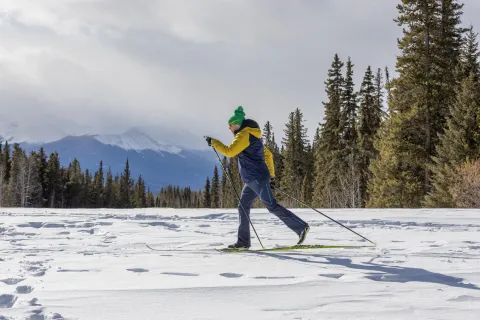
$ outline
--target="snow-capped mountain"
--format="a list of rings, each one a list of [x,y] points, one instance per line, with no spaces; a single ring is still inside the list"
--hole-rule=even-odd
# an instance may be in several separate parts
[[[92,135],[93,138],[102,143],[108,145],[117,146],[123,149],[128,150],[140,151],[147,150],[156,151],[161,153],[164,152],[175,154],[181,153],[182,149],[176,146],[169,145],[157,142],[146,134],[140,130],[136,128],[132,128],[122,134],[94,135]]]
[[[127,158],[128,159],[132,176],[136,179],[140,174],[145,179],[145,183],[153,192],[157,192],[162,186],[170,185],[189,186],[197,190],[204,186],[206,178],[212,176],[214,167],[218,161],[215,154],[209,150],[192,150],[158,142],[136,127],[120,134],[110,134],[106,135],[88,134],[76,136],[71,135],[55,141],[44,143],[21,142],[20,144],[27,152],[36,151],[42,146],[48,155],[53,152],[58,152],[62,166],[66,167],[75,158],[79,160],[82,170],[88,169],[93,174],[98,168],[100,161],[102,161],[105,173],[109,166],[114,174],[123,172]]]

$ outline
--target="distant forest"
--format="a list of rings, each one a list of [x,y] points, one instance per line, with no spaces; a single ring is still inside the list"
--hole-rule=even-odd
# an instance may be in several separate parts
[[[354,63],[349,56],[346,60],[338,55],[334,55],[324,83],[327,99],[323,102],[324,118],[316,130],[313,141],[308,141],[301,108],[294,109],[285,124],[284,137],[279,143],[275,140],[272,124],[268,121],[263,128],[263,142],[274,153],[277,186],[289,194],[315,207],[334,208],[414,208],[423,207],[480,208],[480,76],[478,36],[473,27],[463,28],[461,22],[464,5],[454,0],[404,0],[397,5],[398,15],[394,20],[403,31],[403,36],[397,42],[401,52],[396,61],[397,78],[390,78],[388,67],[375,66],[363,70],[363,80],[358,89],[353,81]],[[0,153],[0,206],[54,207],[58,208],[87,207],[129,208],[136,207],[230,208],[237,206],[238,201],[230,183],[219,164],[214,169],[212,178],[207,178],[203,191],[171,186],[152,191],[147,189],[141,176],[134,181],[131,176],[127,158],[124,172],[114,177],[109,169],[104,180],[102,161],[96,173],[83,172],[78,161],[74,160],[67,168],[60,168],[58,154],[45,155],[42,149],[28,155],[16,145],[12,148],[5,143]],[[235,158],[221,160],[239,194],[242,187]],[[287,206],[300,207],[298,203],[276,194],[280,201]],[[255,207],[262,206],[257,200]]]

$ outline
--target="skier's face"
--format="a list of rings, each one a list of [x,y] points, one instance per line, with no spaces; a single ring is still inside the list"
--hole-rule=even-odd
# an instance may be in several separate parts
[[[236,124],[230,124],[229,126],[229,130],[233,133],[232,134],[234,134],[234,132],[240,128],[240,126]]]

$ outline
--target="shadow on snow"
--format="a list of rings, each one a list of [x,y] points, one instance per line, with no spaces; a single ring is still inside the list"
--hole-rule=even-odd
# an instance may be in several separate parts
[[[308,255],[311,257],[323,258],[327,261],[314,261],[304,258],[294,257],[290,255],[271,253],[259,252],[256,254],[264,255],[283,260],[290,260],[302,262],[310,264],[329,265],[334,265],[341,266],[352,269],[370,271],[364,276],[367,278],[375,281],[407,283],[408,282],[420,282],[433,283],[468,289],[480,290],[479,286],[472,284],[467,284],[463,283],[464,279],[433,272],[421,268],[399,267],[394,267],[386,266],[375,263],[369,262],[362,264],[358,264],[352,263],[351,259],[330,257],[322,255]]]

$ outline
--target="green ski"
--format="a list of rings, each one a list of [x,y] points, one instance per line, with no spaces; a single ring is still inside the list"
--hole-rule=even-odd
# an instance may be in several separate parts
[[[269,248],[259,249],[246,249],[224,248],[220,248],[222,249],[216,248],[215,250],[222,252],[257,252],[280,251],[300,250],[307,249],[336,249],[351,248],[374,247],[372,246],[360,246],[338,245],[295,245],[293,246],[289,246]]]

